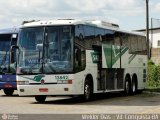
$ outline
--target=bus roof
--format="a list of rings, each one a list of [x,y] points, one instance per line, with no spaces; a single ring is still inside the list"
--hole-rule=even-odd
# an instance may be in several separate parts
[[[130,31],[121,30],[119,27],[119,25],[112,23],[104,21],[98,20],[82,20],[66,19],[57,19],[59,20],[54,20],[42,21],[38,21],[26,23],[22,26],[22,28],[29,27],[47,26],[52,26],[56,25],[54,26],[63,25],[75,25],[82,24],[86,25],[93,26],[106,29],[117,31],[124,33],[127,33],[137,35],[145,36],[145,34],[140,32]]]
[[[7,34],[18,33],[19,32],[19,28],[7,28],[5,29],[0,29],[0,34]]]

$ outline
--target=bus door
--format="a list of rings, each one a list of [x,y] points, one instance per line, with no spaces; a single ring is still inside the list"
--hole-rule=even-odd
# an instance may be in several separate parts
[[[93,48],[97,57],[97,77],[98,75],[97,80],[97,90],[106,90],[105,84],[106,80],[105,70],[103,69],[102,68],[102,42],[105,38],[105,29],[95,27],[95,35],[94,39],[95,43],[94,42],[95,46],[94,48]]]
[[[118,84],[118,76],[120,75],[120,71],[119,73],[121,66],[121,52],[120,54],[121,46],[120,42],[119,33],[118,35],[115,31],[111,31],[107,30],[104,32],[106,33],[105,38],[106,39],[102,41],[102,68],[103,68],[101,72],[101,77],[105,79],[105,89],[108,90],[114,90],[118,88],[117,86]]]
[[[98,70],[97,74],[98,78],[97,76],[97,89],[100,90],[105,90],[105,74],[104,76],[105,73],[103,69],[102,68],[102,55],[101,50],[102,52],[102,46],[100,46],[94,45],[93,47],[94,51],[94,55],[97,59],[97,72]]]

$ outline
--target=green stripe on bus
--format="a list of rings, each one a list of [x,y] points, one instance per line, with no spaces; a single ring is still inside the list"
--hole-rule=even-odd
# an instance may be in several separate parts
[[[127,47],[123,47],[119,48],[121,47],[118,46],[104,45],[104,51],[106,62],[108,68],[112,68],[112,67],[120,58],[128,49]],[[121,52],[120,51],[121,48]]]
[[[134,54],[130,56],[128,62],[128,64],[130,64],[136,56],[136,54]]]

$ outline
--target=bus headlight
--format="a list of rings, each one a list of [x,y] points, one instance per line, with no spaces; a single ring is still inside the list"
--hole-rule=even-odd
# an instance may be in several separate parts
[[[29,85],[29,81],[17,81],[17,85]]]

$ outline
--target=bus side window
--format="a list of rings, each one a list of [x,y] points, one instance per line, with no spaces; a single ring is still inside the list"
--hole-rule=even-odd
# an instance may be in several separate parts
[[[81,66],[81,52],[80,48],[76,47],[78,48],[75,48],[75,60],[76,66]]]
[[[86,41],[84,39],[84,35],[85,37],[84,33],[84,29],[83,25],[79,25],[75,27],[75,41],[74,50],[75,68],[75,72],[79,72],[85,69],[86,63],[86,52],[85,54]]]

